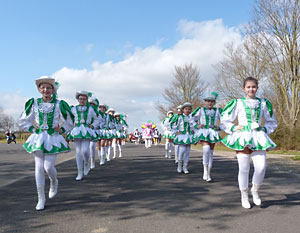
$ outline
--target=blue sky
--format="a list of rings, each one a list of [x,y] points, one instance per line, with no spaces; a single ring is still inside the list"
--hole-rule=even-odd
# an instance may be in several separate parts
[[[98,1],[94,0],[53,0],[49,1],[41,0],[19,0],[15,1],[7,0],[0,0],[0,61],[1,65],[0,76],[2,83],[0,87],[0,93],[17,93],[25,99],[37,94],[33,80],[42,75],[51,75],[65,67],[76,70],[94,70],[93,63],[103,64],[110,61],[114,63],[122,62],[129,56],[136,53],[138,49],[143,50],[148,47],[155,46],[163,51],[172,49],[183,37],[188,39],[188,35],[183,36],[178,29],[179,23],[183,20],[190,22],[206,22],[221,19],[226,28],[236,28],[250,20],[254,1],[246,0],[187,0],[183,1],[175,0],[153,0],[149,1],[123,0]],[[0,102],[5,111],[6,104]]]

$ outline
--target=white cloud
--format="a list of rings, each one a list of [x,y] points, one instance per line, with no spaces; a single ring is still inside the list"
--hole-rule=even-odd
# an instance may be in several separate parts
[[[232,41],[239,44],[242,38],[236,27],[232,28],[226,27],[221,19],[211,21],[195,22],[184,20],[179,22],[177,30],[181,35],[181,39],[172,47],[165,49],[160,48],[157,44],[144,48],[135,48],[133,53],[127,54],[123,60],[115,63],[111,61],[104,63],[100,63],[96,61],[92,64],[92,70],[80,69],[62,68],[52,75],[61,83],[61,87],[59,91],[59,97],[66,100],[71,104],[76,104],[75,97],[75,92],[79,90],[85,90],[93,92],[95,96],[99,98],[100,102],[104,102],[118,111],[128,114],[128,120],[132,130],[148,120],[152,120],[158,122],[158,114],[155,105],[156,101],[161,98],[161,94],[164,88],[172,81],[174,72],[174,65],[183,65],[191,62],[199,67],[201,76],[204,80],[210,80],[214,78],[214,71],[212,65],[218,62],[222,57],[225,44]],[[15,113],[10,105],[5,105],[6,112]],[[92,45],[86,48],[92,49]],[[20,102],[24,102],[20,96]]]

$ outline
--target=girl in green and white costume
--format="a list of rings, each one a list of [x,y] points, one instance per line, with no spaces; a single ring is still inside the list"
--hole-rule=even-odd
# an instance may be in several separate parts
[[[113,139],[117,137],[116,130],[114,112],[115,114],[115,110],[111,108],[110,107],[107,111],[106,128],[107,128],[106,132],[107,146],[106,160],[109,161],[110,161],[110,157],[112,149],[112,143]]]
[[[126,132],[128,128],[128,125],[124,118],[124,115],[119,113],[115,113],[114,115],[115,119],[115,124],[117,137],[113,139],[113,151],[114,153],[113,158],[116,158],[117,151],[117,147],[119,150],[119,157],[122,157],[122,139],[126,138]]]
[[[95,168],[95,162],[96,148],[96,144],[98,140],[99,137],[98,132],[99,132],[97,129],[95,130],[98,137],[97,139],[90,142],[90,168],[91,170]],[[99,100],[96,98],[90,98],[89,103],[91,107],[93,107],[94,110],[98,118],[99,112],[98,113]],[[96,126],[99,127],[99,126],[100,125]]]
[[[172,132],[170,128],[170,124],[171,118],[172,118],[174,114],[173,111],[168,111],[167,113],[167,117],[163,119],[162,124],[163,130],[164,128],[164,133],[163,137],[165,138],[165,157],[167,158],[171,158],[172,147],[173,141],[176,135]]]
[[[106,136],[108,131],[107,128],[107,124],[109,116],[108,115],[106,112],[107,108],[107,105],[102,103],[100,105],[99,103],[99,108],[98,115],[99,125],[96,130],[98,135],[98,154],[100,161],[100,165],[103,165],[105,162],[105,156],[107,149],[107,136]]]
[[[49,175],[50,181],[49,198],[52,198],[56,195],[58,187],[57,173],[55,167],[56,155],[63,152],[69,152],[70,149],[62,134],[70,131],[73,126],[73,116],[68,105],[65,101],[56,99],[56,92],[58,87],[53,78],[47,76],[43,76],[35,81],[36,85],[39,91],[42,95],[42,98],[33,98],[27,101],[25,105],[25,110],[22,114],[19,120],[19,127],[32,133],[26,141],[24,145],[26,151],[35,155],[35,176],[38,195],[38,202],[36,206],[36,210],[40,210],[44,209],[46,199],[44,191],[45,183],[45,175],[44,170]]]
[[[250,163],[250,158],[252,158],[254,169],[251,192],[253,197],[254,204],[259,206],[261,202],[258,191],[264,179],[266,168],[266,151],[273,149],[276,145],[270,138],[268,135],[272,133],[277,127],[277,122],[270,102],[266,99],[256,97],[256,93],[258,88],[258,83],[257,79],[250,77],[245,79],[243,86],[243,91],[247,94],[245,98],[231,100],[224,109],[221,119],[221,127],[228,134],[222,141],[226,146],[234,150],[236,150],[239,168],[238,180],[241,197],[242,207],[247,208],[251,208],[248,198],[248,187]],[[238,121],[238,125],[234,125],[233,122],[237,117]],[[262,120],[264,120],[264,125],[262,125]]]
[[[203,169],[204,171],[203,176],[203,180],[210,182],[212,179],[210,173],[211,173],[211,169],[213,165],[213,155],[215,143],[220,142],[222,139],[219,134],[220,129],[217,124],[219,123],[221,115],[222,109],[214,107],[218,95],[215,91],[208,94],[204,97],[206,107],[199,107],[194,110],[192,114],[196,122],[200,121],[199,129],[195,133],[194,138],[201,142],[203,151]]]
[[[171,127],[173,131],[176,135],[174,142],[175,144],[179,144],[178,161],[177,173],[181,173],[182,171],[186,174],[190,172],[188,170],[187,168],[189,160],[191,145],[195,143],[194,137],[194,133],[198,126],[191,114],[192,110],[192,104],[187,102],[183,104],[181,108],[183,113],[183,114],[179,116],[176,129],[175,129],[171,123]]]
[[[85,91],[81,91],[77,92],[75,96],[79,103],[79,105],[72,107],[71,110],[74,116],[74,127],[69,135],[70,140],[74,141],[76,152],[76,161],[78,172],[78,176],[77,174],[76,180],[82,180],[83,175],[88,175],[90,168],[89,160],[90,158],[90,142],[99,139],[94,129],[98,126],[99,122],[94,108],[90,106],[88,102],[88,98],[91,97],[91,93]],[[84,164],[84,169],[82,168]]]

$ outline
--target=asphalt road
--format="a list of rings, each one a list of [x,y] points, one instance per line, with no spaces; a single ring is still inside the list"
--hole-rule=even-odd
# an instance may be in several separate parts
[[[0,144],[0,232],[47,232],[136,233],[158,233],[230,232],[270,232],[274,233],[281,232],[288,233],[300,232],[300,163],[291,161],[285,158],[269,158],[267,172],[263,187],[261,189],[262,207],[253,206],[250,210],[241,207],[237,181],[237,164],[235,159],[227,156],[220,156],[222,152],[216,152],[212,176],[215,182],[207,183],[201,180],[202,169],[200,152],[192,151],[189,169],[191,173],[186,175],[177,173],[173,160],[164,158],[164,149],[162,145],[146,149],[141,145],[127,144],[123,151],[124,157],[116,159],[102,166],[97,163],[96,169],[81,181],[74,181],[77,174],[74,150],[67,154],[59,155],[56,166],[59,180],[59,192],[55,198],[46,202],[46,209],[42,211],[34,211],[37,199],[34,176],[34,164],[32,155],[26,153],[20,144],[15,145]],[[47,180],[46,193],[48,188],[49,181]]]

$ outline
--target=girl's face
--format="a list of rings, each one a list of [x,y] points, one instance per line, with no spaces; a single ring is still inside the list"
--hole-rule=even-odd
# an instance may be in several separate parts
[[[180,115],[182,114],[182,111],[179,107],[177,110],[177,114]]]
[[[170,112],[168,115],[169,118],[173,116],[172,112],[171,114]]]
[[[51,97],[54,92],[54,90],[53,86],[47,83],[41,83],[39,86],[38,91],[39,89],[39,91],[42,95],[42,96],[47,98],[48,96],[48,98]]]
[[[99,109],[103,114],[106,110],[107,109],[103,106],[100,106]]]
[[[257,86],[256,82],[252,81],[247,81],[244,88],[243,89],[244,93],[246,94],[246,98],[251,98],[251,99],[255,98],[257,90],[258,90],[258,86]]]
[[[192,108],[189,106],[187,106],[183,108],[183,112],[185,115],[189,115],[192,111]]]
[[[120,116],[118,114],[116,117],[117,120],[120,120]]]
[[[215,104],[215,100],[205,100],[206,107],[209,108],[213,108],[213,107]]]
[[[87,96],[83,95],[79,95],[78,100],[79,104],[84,106],[84,104],[85,106],[88,100]]]
[[[107,113],[111,115],[114,116],[114,111],[110,111],[111,112]]]

